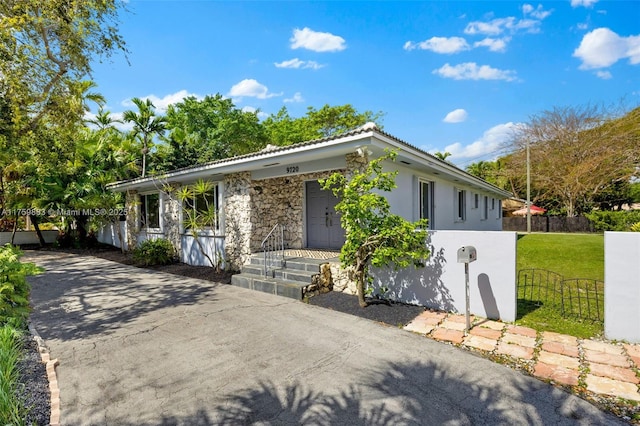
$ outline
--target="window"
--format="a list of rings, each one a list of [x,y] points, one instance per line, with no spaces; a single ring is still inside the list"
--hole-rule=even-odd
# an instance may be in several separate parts
[[[497,199],[493,198],[491,200],[491,210],[495,210],[495,204],[496,200]]]
[[[457,216],[456,221],[464,221],[466,218],[466,190],[456,189],[456,208]]]
[[[489,205],[487,196],[484,196],[483,199],[483,207],[482,211],[481,220],[486,220],[488,217],[488,205]]]
[[[218,214],[219,188],[217,184],[213,184],[207,192],[203,193],[198,193],[192,198],[185,200],[183,220],[186,228],[210,229],[213,228],[218,229],[220,224]]]
[[[160,228],[160,198],[158,193],[142,195],[140,197],[141,229]]]
[[[433,201],[433,182],[424,181],[420,181],[420,219],[428,219],[429,223],[428,225],[430,229],[433,229]]]
[[[475,193],[474,196],[474,203],[473,207],[474,209],[478,209],[479,207],[479,194]]]
[[[497,210],[496,219],[501,219],[502,217],[502,207],[501,200],[498,200],[497,206]]]

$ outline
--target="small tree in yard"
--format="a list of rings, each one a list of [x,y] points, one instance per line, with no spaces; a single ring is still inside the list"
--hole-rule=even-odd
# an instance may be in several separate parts
[[[356,171],[348,178],[338,172],[320,182],[323,189],[332,191],[340,200],[335,209],[341,216],[341,223],[346,232],[346,241],[341,250],[340,258],[343,268],[353,266],[357,289],[359,303],[361,307],[366,307],[365,290],[372,280],[369,268],[392,265],[397,269],[411,266],[421,266],[430,253],[426,246],[427,230],[427,219],[422,219],[416,222],[410,222],[399,216],[391,213],[388,200],[377,191],[390,191],[396,187],[395,180],[397,172],[382,172],[382,163],[387,160],[395,161],[396,152],[387,151],[385,155],[369,162],[363,171]]]

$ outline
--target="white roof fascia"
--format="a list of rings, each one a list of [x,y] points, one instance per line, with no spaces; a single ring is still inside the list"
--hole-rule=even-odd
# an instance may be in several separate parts
[[[372,140],[379,140],[384,143],[400,150],[404,155],[408,154],[413,157],[414,161],[422,163],[428,163],[429,167],[433,168],[451,177],[456,178],[473,186],[479,187],[489,192],[497,194],[505,198],[509,198],[514,195],[507,191],[501,189],[485,181],[439,159],[410,146],[395,139],[382,134],[376,133]]]
[[[160,180],[173,181],[181,181],[179,180],[191,181],[217,174],[226,174],[252,170],[261,167],[274,161],[280,159],[308,154],[321,150],[325,153],[342,149],[346,149],[350,146],[350,142],[364,142],[360,144],[354,144],[353,149],[361,145],[366,145],[374,134],[373,132],[363,132],[358,134],[316,143],[303,144],[302,146],[280,147],[275,151],[258,152],[227,161],[221,160],[213,164],[207,164],[192,167],[151,177],[140,178],[108,184],[107,188],[113,191],[122,192],[133,188],[153,186],[154,181]]]

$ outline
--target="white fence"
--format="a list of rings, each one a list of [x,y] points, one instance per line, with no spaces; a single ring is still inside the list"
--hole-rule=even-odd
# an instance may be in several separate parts
[[[39,244],[39,240],[37,235],[35,231],[17,231],[15,235],[14,244],[17,245],[22,245]],[[41,232],[45,241],[47,244],[54,243],[59,232],[58,230],[43,230]],[[11,242],[12,236],[12,232],[0,232],[0,245],[4,245]]]
[[[118,221],[117,224],[111,223],[104,226],[98,231],[96,236],[99,242],[110,245],[120,248],[124,245],[124,249],[128,251],[128,245],[126,239],[126,230],[127,230],[125,221]],[[120,234],[118,234],[117,226],[121,227],[120,228]],[[123,238],[121,242],[120,236]]]
[[[624,340],[640,343],[640,232],[605,232],[605,337],[612,339]]]
[[[430,308],[452,312],[464,313],[466,308],[465,295],[465,265],[457,262],[457,250],[463,246],[475,246],[478,260],[469,264],[470,312],[483,317],[513,322],[516,318],[516,246],[517,236],[515,232],[469,231],[432,231],[428,243],[432,253],[423,269],[410,267],[397,271],[387,268],[374,270],[374,288],[378,289],[382,286],[389,288],[388,297],[399,302],[425,306]]]

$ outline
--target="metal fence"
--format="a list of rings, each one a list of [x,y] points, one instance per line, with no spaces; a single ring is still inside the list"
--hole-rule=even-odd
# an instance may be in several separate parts
[[[534,306],[549,306],[560,310],[562,316],[566,317],[570,316],[600,322],[604,322],[604,282],[590,279],[566,279],[561,275],[551,271],[540,269],[523,269],[518,272],[518,299]]]

